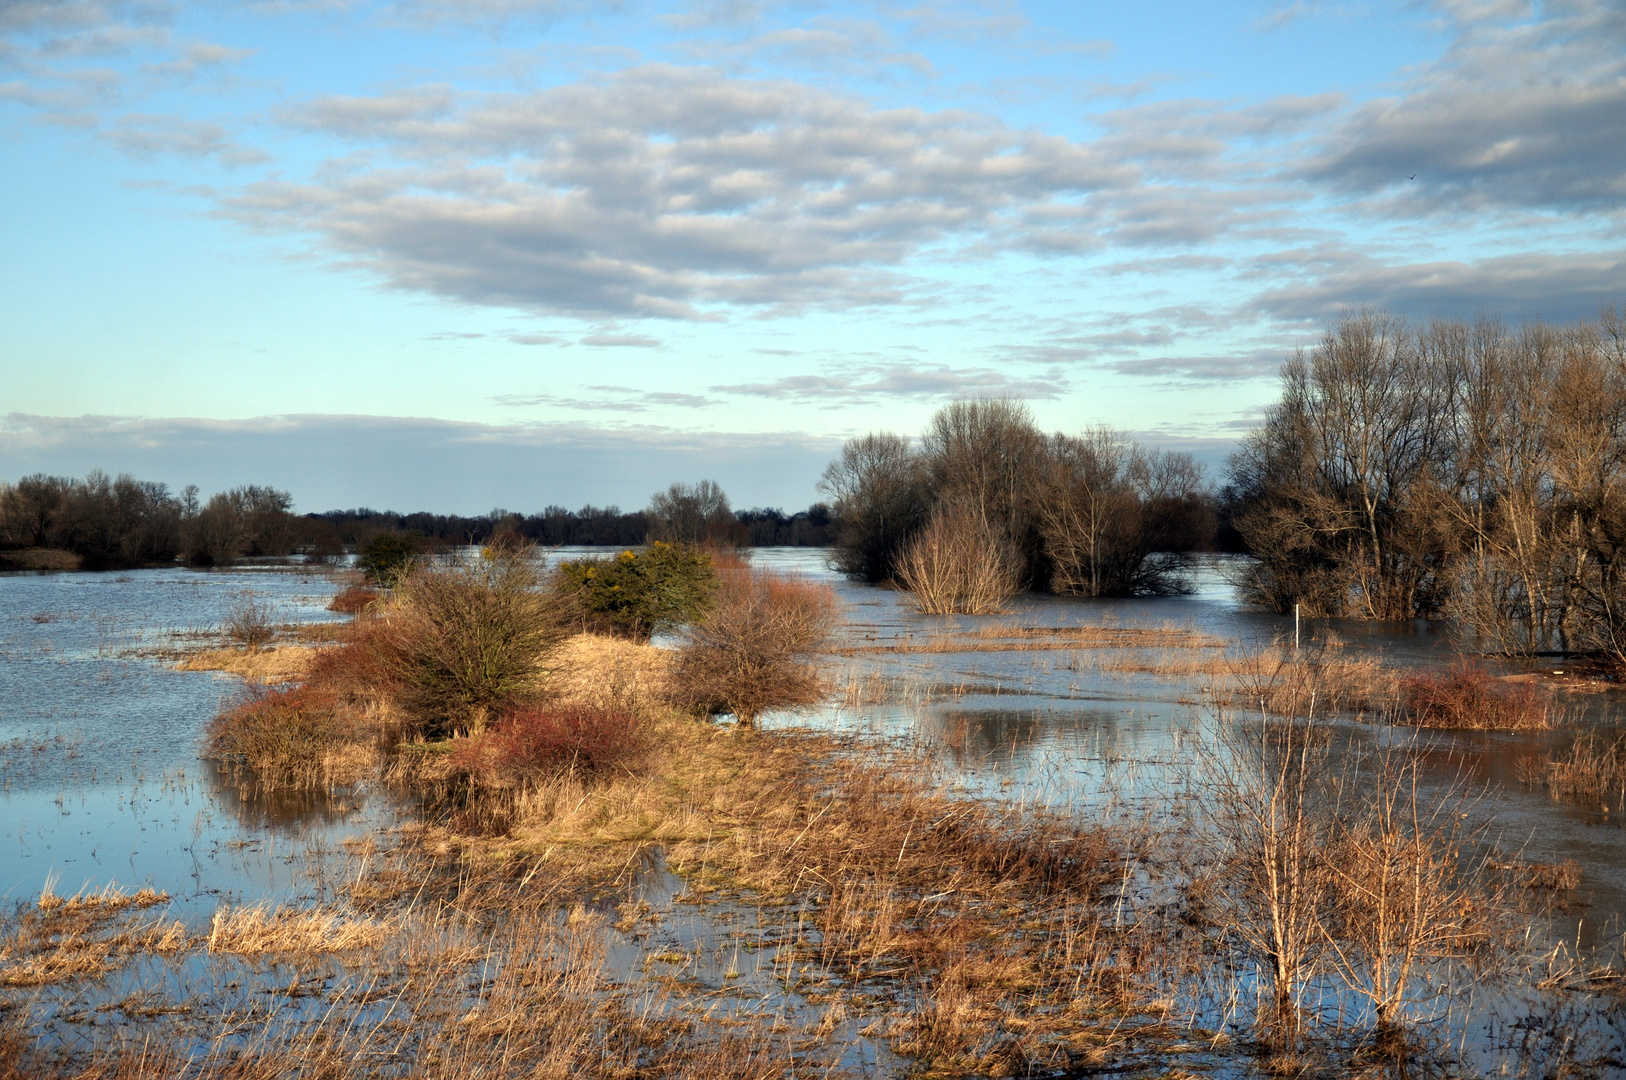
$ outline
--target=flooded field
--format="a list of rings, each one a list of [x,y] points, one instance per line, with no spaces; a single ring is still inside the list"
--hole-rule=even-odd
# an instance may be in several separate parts
[[[357,969],[338,958],[349,946],[318,949],[324,958],[289,967],[242,943],[271,911],[349,912],[358,884],[391,860],[389,837],[420,826],[424,811],[377,784],[269,795],[198,756],[204,724],[245,690],[235,675],[175,670],[178,655],[218,640],[219,627],[248,594],[286,625],[342,622],[325,608],[343,582],[338,574],[271,568],[215,572],[152,570],[119,574],[0,575],[0,889],[10,904],[46,908],[41,897],[130,897],[144,889],[162,900],[119,901],[120,934],[209,943],[106,967],[106,974],[36,990],[13,978],[5,1011],[27,1007],[29,1031],[68,1047],[176,1011],[168,1036],[199,1052],[278,1016],[290,1023],[347,994],[365,1019],[369,1003],[405,986],[416,947],[452,972],[472,962],[486,974],[439,985],[450,1000],[487,1001],[518,953],[512,936],[497,966],[476,920],[438,923],[434,942],[380,946],[394,958]],[[1219,558],[1200,566],[1194,594],[1153,600],[1083,601],[1024,595],[993,617],[920,616],[901,593],[850,583],[831,572],[818,549],[759,549],[755,564],[827,581],[838,591],[847,621],[827,662],[833,697],[814,711],[768,716],[763,727],[858,735],[925,750],[952,796],[1081,817],[1127,817],[1192,797],[1193,745],[1211,725],[1214,694],[1241,658],[1292,640],[1293,620],[1241,610]],[[842,987],[792,972],[801,948],[750,902],[695,906],[700,884],[668,871],[658,843],[622,869],[636,895],[619,906],[588,905],[528,924],[528,948],[575,956],[569,928],[592,926],[597,952],[572,960],[595,979],[611,979],[646,1015],[728,1021],[736,1015],[822,1039],[821,1067],[884,1075],[906,1070],[868,1014],[818,1008]],[[1581,956],[1613,956],[1626,914],[1626,833],[1619,810],[1552,799],[1531,770],[1574,740],[1580,723],[1526,732],[1416,731],[1343,719],[1333,726],[1342,753],[1395,744],[1422,748],[1424,796],[1469,789],[1503,859],[1579,868],[1577,886],[1527,917],[1531,940]],[[1451,641],[1436,627],[1306,623],[1299,629],[1304,650],[1339,641],[1338,656],[1402,667],[1440,665],[1452,659]],[[1517,1037],[1482,1033],[1526,1018],[1502,1000],[1455,1013],[1453,1032],[1505,1050]],[[1564,698],[1569,712],[1589,725],[1614,723],[1619,692],[1596,688]],[[1223,1031],[1228,1013],[1200,994],[1172,1005]],[[1186,1066],[1227,1073],[1236,1063],[1219,1051],[1184,1059]],[[1133,906],[1132,865],[1121,890],[1126,912]],[[396,1053],[412,1056],[412,1036],[401,1034]]]

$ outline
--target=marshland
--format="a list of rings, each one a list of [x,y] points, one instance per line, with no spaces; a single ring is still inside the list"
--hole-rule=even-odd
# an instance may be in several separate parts
[[[1552,343],[1475,328],[1412,329],[1367,316],[1341,323],[1284,377],[1284,402],[1234,460],[1231,487],[1216,496],[1192,461],[1100,431],[1045,437],[1011,400],[950,404],[918,441],[883,433],[852,441],[825,477],[830,506],[801,517],[804,546],[756,544],[715,485],[676,485],[650,502],[639,544],[541,545],[525,521],[493,517],[475,543],[431,548],[411,529],[302,540],[263,494],[176,512],[168,556],[226,537],[191,568],[136,552],[121,570],[0,574],[1,879],[9,892],[0,948],[1,1076],[1323,1076],[1614,1076],[1626,1067],[1626,745],[1620,734],[1613,533],[1620,374],[1598,326],[1569,328]],[[1540,447],[1503,469],[1509,416],[1541,424]],[[1551,378],[1514,381],[1510,359],[1553,364]],[[1201,551],[1221,523],[1250,552]],[[196,525],[211,505],[232,530]],[[56,551],[43,531],[16,547]]]

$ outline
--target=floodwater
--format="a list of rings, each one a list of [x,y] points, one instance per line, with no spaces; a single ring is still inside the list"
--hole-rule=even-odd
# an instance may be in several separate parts
[[[334,621],[324,607],[341,582],[328,572],[267,568],[209,572],[169,569],[113,574],[0,575],[0,898],[33,899],[49,881],[61,895],[114,882],[129,890],[147,886],[172,894],[174,914],[198,929],[220,903],[321,899],[327,859],[340,859],[344,840],[389,827],[402,812],[385,796],[363,790],[269,800],[244,792],[197,756],[202,727],[242,687],[234,676],[174,671],[164,653],[213,630],[245,590],[272,605],[278,622]],[[1176,630],[1226,643],[1211,655],[1292,638],[1294,620],[1240,609],[1223,558],[1202,563],[1191,595],[1131,601],[1083,601],[1041,596],[1017,597],[1006,614],[976,618],[921,616],[899,592],[850,583],[829,569],[821,549],[758,549],[755,564],[828,581],[845,606],[844,643],[857,649],[832,660],[837,681],[860,689],[812,712],[770,717],[767,724],[837,728],[927,740],[945,748],[964,792],[1086,806],[1111,784],[1159,791],[1183,768],[1180,743],[1203,723],[1206,674],[1150,675],[1095,662],[1103,650],[880,652],[865,647],[919,643],[946,630],[1104,625],[1131,630]],[[1626,830],[1617,816],[1559,803],[1517,781],[1517,764],[1559,750],[1573,733],[1420,733],[1350,723],[1342,726],[1349,740],[1407,739],[1427,748],[1431,782],[1441,790],[1464,779],[1487,790],[1483,802],[1504,847],[1535,863],[1574,859],[1583,868],[1579,901],[1538,930],[1585,947],[1608,945],[1626,912]],[[1374,651],[1399,664],[1440,663],[1453,655],[1449,638],[1429,625],[1377,626],[1307,620],[1300,630],[1307,645],[1336,632],[1351,653]],[[1613,716],[1620,696],[1610,691],[1587,699],[1592,718]]]
[[[276,620],[302,623],[336,619],[324,609],[336,586],[330,576],[275,569],[205,572],[166,568],[115,574],[0,574],[0,896],[12,901],[34,898],[49,881],[60,896],[113,883],[131,891],[147,885],[173,895],[176,915],[197,926],[222,902],[283,901],[308,895],[310,865],[349,836],[369,831],[393,818],[389,807],[345,792],[268,800],[240,790],[197,754],[203,726],[242,686],[232,675],[175,671],[159,654],[198,634],[210,635],[245,590],[272,606]]]

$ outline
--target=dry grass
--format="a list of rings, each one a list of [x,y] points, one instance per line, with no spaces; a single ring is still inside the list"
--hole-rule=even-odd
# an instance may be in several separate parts
[[[1400,716],[1405,722],[1431,728],[1483,730],[1524,730],[1551,727],[1554,710],[1550,697],[1532,683],[1501,680],[1463,661],[1443,671],[1427,671],[1406,675],[1399,680]]]
[[[236,675],[250,681],[263,684],[278,684],[301,681],[306,677],[316,649],[307,645],[282,645],[263,649],[207,649],[189,654],[174,665],[177,670],[197,672],[218,671]]]
[[[1151,627],[1099,625],[1044,627],[995,622],[981,626],[935,634],[923,640],[911,639],[842,645],[830,651],[838,655],[885,654],[941,654],[975,652],[1005,652],[1103,650],[1214,650],[1224,648],[1225,642],[1178,625]]]
[[[66,550],[42,548],[28,548],[19,550],[0,552],[0,569],[39,571],[75,571],[83,566],[83,557]]]
[[[35,1041],[16,1018],[0,1030],[0,1080],[152,1080],[182,1076],[204,1080],[276,1080],[292,1076],[355,1080],[365,1077],[431,1076],[445,1080],[486,1080],[493,1077],[691,1078],[738,1077],[750,1080],[784,1077],[795,1067],[817,1067],[789,1026],[770,1016],[755,1025],[681,1011],[683,1003],[657,988],[635,997],[618,994],[606,961],[604,920],[578,909],[562,920],[538,911],[523,912],[485,933],[475,934],[454,915],[417,920],[363,950],[364,966],[332,978],[267,989],[270,1001],[227,1006],[211,1018],[221,1037],[201,1041],[186,1027],[153,1026],[145,1038],[121,1034],[63,1048]],[[278,1012],[275,1000],[317,994],[320,1007],[289,1015]],[[164,1008],[143,1002],[136,1011],[164,1015]]]
[[[1320,717],[1342,713],[1387,718],[1395,713],[1399,694],[1396,674],[1376,657],[1349,654],[1335,642],[1297,650],[1277,647],[1234,657],[1229,661],[1233,700],[1239,708],[1259,710],[1281,717]]]
[[[362,613],[382,599],[383,595],[382,591],[371,587],[356,585],[350,585],[334,595],[327,606],[327,610],[353,615]]]
[[[334,953],[375,947],[396,931],[389,923],[346,916],[336,911],[306,910],[255,905],[246,907],[217,909],[212,919],[206,946],[209,953],[229,953],[246,956]]]
[[[135,955],[169,955],[185,947],[188,940],[180,922],[147,916],[144,911],[169,901],[168,895],[146,889],[130,894],[112,885],[98,892],[82,892],[65,898],[55,894],[49,881],[35,904],[19,906],[14,913],[0,921],[0,987],[29,987],[102,976],[127,964]]]
[[[1626,812],[1626,735],[1590,731],[1577,738],[1566,751],[1546,763],[1544,779],[1549,790],[1554,797],[1596,807],[1605,812]]]
[[[549,686],[551,692],[564,702],[606,709],[643,713],[662,708],[668,699],[672,652],[622,638],[591,634],[581,634],[567,640],[556,653],[556,672]]]

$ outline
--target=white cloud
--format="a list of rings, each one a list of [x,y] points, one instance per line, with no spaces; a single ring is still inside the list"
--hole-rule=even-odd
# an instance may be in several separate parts
[[[1422,68],[1396,95],[1365,104],[1326,136],[1318,153],[1297,170],[1304,177],[1355,193],[1385,192],[1394,197],[1387,211],[1404,216],[1433,212],[1456,214],[1494,206],[1618,211],[1626,194],[1626,8],[1604,0],[1562,0],[1544,4],[1535,16],[1525,3],[1436,3],[1455,24],[1458,36],[1439,60]]]
[[[946,365],[928,366],[891,365],[872,371],[831,376],[797,375],[763,382],[712,386],[712,392],[806,402],[836,402],[848,404],[894,398],[938,399],[982,395],[1007,395],[1029,399],[1056,399],[1064,393],[1069,383],[1058,369],[1052,369],[1039,378],[1018,378],[994,368],[954,368]]]
[[[323,98],[292,115],[301,127],[392,152],[392,161],[335,160],[310,181],[253,184],[229,202],[228,211],[265,229],[311,229],[347,258],[401,287],[469,301],[586,316],[713,317],[727,305],[792,310],[811,304],[895,303],[910,291],[903,264],[930,244],[1044,245],[1052,234],[1069,234],[1063,246],[1082,246],[1118,212],[1127,231],[1145,229],[1124,194],[1139,184],[1138,170],[1118,154],[967,113],[878,108],[793,82],[732,79],[707,69],[648,66],[532,94],[471,95],[438,88],[366,98]],[[1210,232],[1227,217],[1210,202],[1198,208]]]

